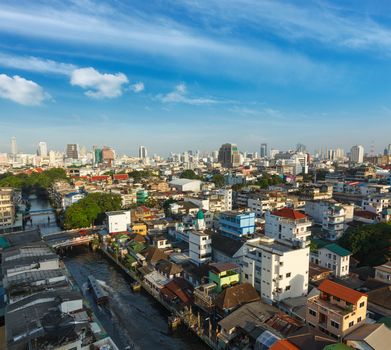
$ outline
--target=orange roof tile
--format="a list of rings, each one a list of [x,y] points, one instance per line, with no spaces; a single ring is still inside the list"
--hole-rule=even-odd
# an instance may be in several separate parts
[[[279,210],[275,211],[274,211],[270,214],[286,218],[295,220],[302,219],[303,219],[307,217],[306,215],[298,211],[294,210],[286,207]]]
[[[285,340],[280,340],[273,344],[269,349],[270,350],[300,350],[300,349],[290,342],[288,340],[284,339]]]
[[[365,294],[344,286],[338,283],[336,283],[330,280],[324,280],[320,285],[318,289],[323,292],[339,298],[352,304],[356,304],[360,298],[367,295]]]

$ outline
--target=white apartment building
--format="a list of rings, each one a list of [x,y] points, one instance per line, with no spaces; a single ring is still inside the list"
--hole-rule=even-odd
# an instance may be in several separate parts
[[[271,193],[259,194],[253,194],[249,195],[247,208],[248,207],[251,211],[255,212],[257,218],[261,218],[268,211],[278,210],[283,208],[287,205],[286,197],[281,194],[282,193],[276,192],[269,192]]]
[[[363,163],[364,155],[364,147],[360,145],[356,145],[351,148],[350,157],[350,161],[354,163]]]
[[[340,238],[343,234],[346,228],[345,221],[345,211],[343,207],[338,205],[332,205],[327,208],[323,215],[322,228],[324,232],[326,237],[325,238],[329,240],[334,241]]]
[[[378,214],[380,214],[384,208],[388,208],[391,204],[391,196],[387,195],[383,195],[379,194],[380,195],[371,195],[366,198],[366,199],[362,200],[361,207],[362,205],[363,210],[372,212]]]
[[[315,252],[311,252],[311,262],[328,269],[333,271],[333,274],[338,277],[349,276],[349,267],[351,252],[347,250],[336,244],[332,243],[324,246],[320,248]]]
[[[212,243],[210,235],[206,233],[198,231],[191,230],[188,234],[189,240],[189,256],[191,261],[197,265],[200,265],[207,262],[211,260],[212,256]]]
[[[295,248],[289,245],[280,243],[271,238],[263,237],[256,241],[252,240],[245,243],[246,253],[242,261],[242,266],[241,283],[251,283],[264,300],[269,303],[276,302],[289,298],[304,296],[308,293],[309,247],[305,244],[301,247]]]
[[[332,200],[308,200],[305,204],[305,212],[314,222],[318,224],[322,224],[324,219],[325,213],[329,210],[330,206],[337,205],[343,208],[345,213],[345,222],[351,222],[353,219],[354,205],[348,204],[339,204]]]
[[[265,219],[265,235],[271,238],[273,238],[281,242],[289,242],[291,243],[301,241],[306,241],[310,236],[312,223],[305,214],[290,208],[285,208],[271,212],[266,212]]]
[[[107,227],[109,234],[114,233],[125,232],[129,230],[130,229],[131,221],[131,216],[130,211],[114,211],[112,212],[108,212],[106,213],[107,221]]]
[[[391,263],[389,260],[388,262],[382,265],[378,266],[375,267],[375,279],[391,285]]]
[[[0,188],[0,229],[4,227],[12,226],[14,224],[15,218],[15,206],[13,201],[14,191],[12,188]]]

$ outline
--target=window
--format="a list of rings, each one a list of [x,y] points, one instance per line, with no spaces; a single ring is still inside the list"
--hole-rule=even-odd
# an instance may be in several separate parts
[[[340,300],[340,298],[334,296],[334,301],[335,299],[338,303]]]
[[[292,286],[286,286],[285,289],[285,291],[289,291],[291,287]]]
[[[287,273],[286,275],[286,279],[287,278],[291,277],[291,273]]]
[[[245,279],[248,279],[249,278],[248,274],[245,274]]]
[[[362,318],[360,316],[357,320],[357,323],[361,322]]]
[[[365,303],[366,302],[361,302],[359,305],[360,309],[362,307],[364,307]]]
[[[309,314],[315,317],[317,316],[317,312],[311,309],[309,309]]]
[[[352,321],[349,323],[349,327],[352,327],[354,325],[354,321]]]
[[[331,321],[331,326],[337,329],[339,329],[339,324],[336,322],[332,320]]]

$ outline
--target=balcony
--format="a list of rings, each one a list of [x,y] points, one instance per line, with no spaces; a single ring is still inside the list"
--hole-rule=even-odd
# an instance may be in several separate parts
[[[308,301],[307,305],[312,308],[318,310],[318,312],[323,314],[328,317],[329,316],[333,315],[338,317],[339,318],[351,313],[352,311],[356,311],[354,307],[350,308],[343,308],[331,303],[326,300],[323,300],[318,297],[314,297],[314,298],[308,300]]]

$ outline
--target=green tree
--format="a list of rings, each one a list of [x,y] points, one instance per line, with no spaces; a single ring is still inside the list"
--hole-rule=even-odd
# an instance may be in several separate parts
[[[186,169],[188,170],[184,170],[180,175],[180,178],[191,179],[200,179],[200,178],[193,170],[189,169]]]
[[[223,175],[221,174],[214,174],[212,177],[211,181],[215,184],[216,188],[220,188],[224,186],[225,184],[225,179]]]
[[[64,216],[64,228],[68,229],[88,227],[95,224],[102,224],[105,218],[105,213],[111,211],[121,210],[121,197],[116,194],[98,192],[89,194],[78,202],[73,204],[66,209]]]
[[[391,225],[384,223],[378,223],[380,224],[366,225],[356,228],[350,229],[340,238],[339,243],[342,246],[348,249],[352,252],[354,257],[360,261],[360,265],[365,266],[365,265],[374,266],[381,265],[391,258],[391,253],[390,249],[391,243]]]

